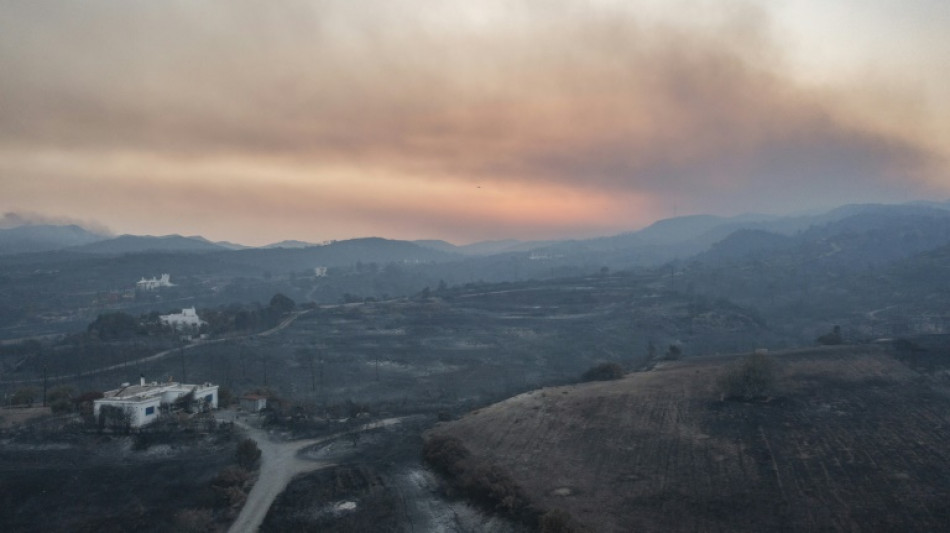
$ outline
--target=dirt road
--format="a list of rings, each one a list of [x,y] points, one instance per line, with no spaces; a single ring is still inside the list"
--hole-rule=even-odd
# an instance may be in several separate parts
[[[367,431],[399,423],[404,418],[391,418],[369,423],[354,429],[314,439],[287,441],[274,440],[264,431],[248,424],[243,420],[235,417],[235,413],[230,411],[220,411],[217,418],[224,421],[233,421],[245,429],[261,450],[261,463],[259,477],[248,496],[247,500],[238,517],[229,529],[230,533],[254,532],[258,530],[273,502],[296,475],[332,466],[332,462],[316,461],[303,458],[298,453],[308,447],[341,438],[352,433]]]
[[[143,358],[80,372],[80,376],[87,376],[129,367],[135,365],[158,360],[182,350],[190,350],[195,348],[244,338],[263,337],[268,337],[286,328],[301,316],[310,312],[309,310],[294,312],[275,327],[265,331],[236,337],[229,337],[211,340],[199,340],[177,348],[168,349]],[[18,380],[0,381],[0,385],[35,383],[43,382],[44,378],[37,378]],[[48,376],[46,380],[52,382],[77,378],[75,374]]]

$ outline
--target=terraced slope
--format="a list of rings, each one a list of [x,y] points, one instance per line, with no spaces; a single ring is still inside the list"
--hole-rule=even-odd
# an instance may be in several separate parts
[[[567,510],[575,519],[597,531],[697,531],[942,530],[950,524],[950,397],[939,374],[922,374],[904,365],[884,346],[825,348],[772,354],[779,376],[776,395],[768,401],[750,403],[721,400],[716,379],[733,365],[738,356],[706,357],[671,363],[612,382],[543,389],[512,398],[435,428],[428,434],[459,437],[472,454],[502,466],[540,508]]]

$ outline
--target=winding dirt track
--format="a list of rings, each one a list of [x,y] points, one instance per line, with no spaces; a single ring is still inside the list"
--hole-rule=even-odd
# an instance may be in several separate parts
[[[246,430],[251,438],[255,440],[261,450],[261,462],[258,479],[254,485],[238,517],[229,529],[230,533],[254,532],[258,530],[273,502],[296,475],[335,465],[331,462],[315,461],[300,457],[299,452],[308,447],[341,438],[352,433],[367,431],[400,423],[404,418],[391,418],[369,423],[352,430],[313,439],[290,441],[275,441],[263,430],[253,427],[238,419],[232,411],[220,411],[216,417],[224,421],[232,421]]]
[[[81,372],[79,376],[87,376],[120,369],[137,364],[159,360],[180,350],[190,350],[195,348],[243,338],[266,337],[284,329],[294,322],[299,317],[310,312],[309,310],[294,312],[275,327],[265,331],[242,336],[221,338],[212,340],[199,340],[179,348],[168,349],[140,359],[124,362]],[[44,378],[37,378],[18,380],[0,381],[0,385],[34,383],[42,382]],[[50,382],[76,378],[75,374],[51,376],[45,378]]]

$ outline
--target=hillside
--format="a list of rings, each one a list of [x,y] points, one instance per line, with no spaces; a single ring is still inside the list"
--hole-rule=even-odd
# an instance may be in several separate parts
[[[121,254],[151,252],[187,252],[194,253],[227,250],[224,246],[212,243],[200,237],[185,237],[178,235],[154,236],[121,235],[115,238],[74,247],[74,251],[85,253],[115,255]]]
[[[426,437],[449,436],[459,438],[474,456],[503,468],[535,504],[545,509],[563,509],[594,531],[772,531],[863,530],[924,531],[944,528],[950,507],[950,463],[945,444],[950,435],[946,378],[923,375],[902,363],[892,350],[879,346],[810,349],[772,354],[779,377],[775,397],[763,402],[722,401],[716,388],[717,378],[733,366],[736,356],[696,358],[660,366],[653,371],[631,374],[618,381],[543,389],[512,398],[435,428]]]

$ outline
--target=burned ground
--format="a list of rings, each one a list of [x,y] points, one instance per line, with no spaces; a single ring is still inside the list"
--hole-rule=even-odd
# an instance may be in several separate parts
[[[672,363],[613,382],[544,389],[513,398],[437,428],[430,434],[458,437],[473,455],[489,459],[507,472],[543,509],[563,509],[596,531],[819,530],[937,530],[950,520],[950,461],[944,444],[950,436],[949,401],[942,387],[904,365],[883,348],[871,346],[791,352],[773,355],[780,373],[776,395],[768,401],[748,402],[721,401],[714,379],[732,365],[728,357],[712,357]]]
[[[299,456],[333,465],[327,468],[297,476],[272,505],[260,531],[312,531],[331,532],[491,531],[501,533],[520,533],[525,530],[517,523],[473,505],[458,497],[446,498],[439,478],[419,464],[422,446],[421,431],[433,423],[430,417],[410,417],[400,423],[322,443],[302,451]]]
[[[162,435],[107,435],[59,430],[54,433],[24,429],[17,432],[6,432],[0,447],[0,523],[5,531],[59,531],[68,532],[175,531],[187,525],[189,514],[195,514],[212,531],[226,526],[230,511],[214,489],[221,471],[234,462],[235,440],[229,431],[206,433],[184,432]]]

